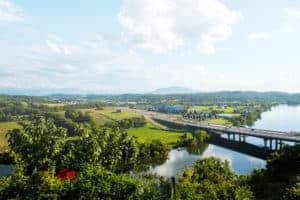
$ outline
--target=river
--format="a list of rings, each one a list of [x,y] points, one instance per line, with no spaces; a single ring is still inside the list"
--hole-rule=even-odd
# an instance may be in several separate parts
[[[191,166],[196,160],[207,157],[212,156],[218,157],[223,160],[228,160],[233,170],[238,174],[249,174],[255,169],[264,168],[266,164],[265,160],[260,159],[244,154],[227,149],[212,144],[208,144],[205,150],[199,154],[191,153],[186,149],[174,149],[169,152],[167,161],[159,166],[154,167],[150,169],[150,172],[163,176],[168,177],[175,176],[183,172],[185,168]],[[261,118],[254,123],[254,128],[266,129],[282,131],[300,131],[300,106],[279,105],[266,112],[262,113]],[[263,146],[263,142],[262,139],[251,137],[247,137],[247,142],[258,145]]]

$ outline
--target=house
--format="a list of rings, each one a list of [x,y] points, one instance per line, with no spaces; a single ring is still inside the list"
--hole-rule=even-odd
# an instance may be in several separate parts
[[[164,104],[160,104],[153,107],[154,111],[160,112],[171,113],[181,113],[185,112],[185,107],[182,105],[172,105]]]

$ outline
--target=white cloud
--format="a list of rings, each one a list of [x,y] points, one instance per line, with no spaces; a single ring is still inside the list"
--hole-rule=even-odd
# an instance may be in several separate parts
[[[213,54],[216,50],[215,43],[228,39],[232,34],[232,25],[237,24],[241,17],[241,12],[229,9],[223,2],[216,0],[123,0],[121,10],[119,14],[119,22],[125,28],[124,37],[127,42],[132,44],[136,47],[148,49],[156,53],[163,53],[185,45],[193,46],[195,43],[195,47],[202,53],[207,54]]]
[[[32,46],[14,46],[10,48],[0,47],[0,53],[3,57],[0,61],[0,71],[3,75],[0,80],[0,87],[19,87],[28,88],[33,87],[38,88],[42,87],[53,88],[68,88],[89,89],[93,90],[98,89],[117,89],[128,86],[126,84],[120,85],[120,80],[124,81],[136,67],[143,65],[143,59],[139,57],[136,53],[129,50],[124,50],[119,47],[113,47],[98,35],[95,39],[76,43],[69,43],[59,39],[47,38],[45,42],[36,44]],[[133,85],[137,83],[135,81]]]
[[[21,9],[16,6],[9,0],[0,0],[0,22],[10,22],[19,21],[23,19],[23,14]]]
[[[300,9],[294,8],[290,7],[292,8],[285,8],[285,10],[287,17],[295,18],[299,18],[300,20]]]
[[[253,32],[248,34],[248,39],[251,40],[261,40],[268,39],[270,36],[270,34],[266,32]]]

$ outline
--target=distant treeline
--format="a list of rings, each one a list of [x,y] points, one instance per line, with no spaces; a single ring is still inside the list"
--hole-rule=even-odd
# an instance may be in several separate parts
[[[42,104],[42,103],[46,102],[46,98],[33,97],[19,96],[0,96],[0,121],[12,121],[10,120],[17,121],[22,119],[25,117],[30,117],[39,114],[43,113],[46,111],[54,111],[54,108],[50,108]]]
[[[171,94],[167,95],[145,94],[133,94],[111,95],[87,95],[83,96],[79,95],[76,96],[72,95],[65,95],[55,96],[55,98],[61,98],[66,100],[71,99],[81,99],[83,98],[87,101],[102,101],[111,103],[116,102],[134,102],[148,104],[152,104],[164,102],[182,104],[213,104],[233,102],[238,103],[251,103],[255,102],[259,103],[263,102],[283,104],[300,104],[300,93],[294,94],[287,93],[281,92],[255,92],[229,91],[222,92],[209,92],[205,93],[185,94]]]

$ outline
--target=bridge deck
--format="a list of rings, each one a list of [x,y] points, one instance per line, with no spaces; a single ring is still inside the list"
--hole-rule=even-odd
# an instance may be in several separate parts
[[[285,132],[269,130],[260,129],[256,129],[241,127],[228,127],[223,125],[219,125],[192,120],[183,119],[183,118],[177,115],[172,115],[156,113],[150,112],[152,113],[147,113],[143,112],[144,115],[153,119],[156,119],[185,126],[189,126],[208,130],[219,131],[224,133],[228,133],[237,134],[256,137],[270,139],[275,139],[292,142],[296,142],[299,143],[300,141],[300,137],[290,135],[289,133]]]

